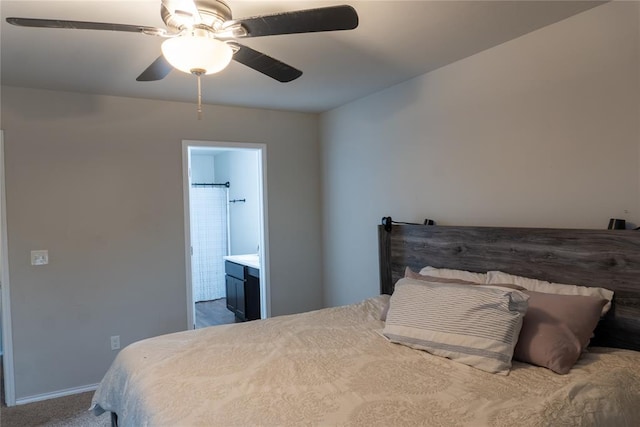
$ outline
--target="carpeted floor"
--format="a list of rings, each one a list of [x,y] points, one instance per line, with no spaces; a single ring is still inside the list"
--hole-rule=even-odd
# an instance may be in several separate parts
[[[87,392],[29,404],[10,407],[5,406],[3,373],[2,366],[2,357],[0,357],[0,396],[1,400],[0,411],[0,427],[7,427],[108,427],[112,424],[108,413],[96,416],[88,410],[94,392]]]
[[[97,417],[88,410],[94,392],[89,392],[23,405],[16,406],[9,408],[4,405],[4,384],[2,376],[2,369],[0,369],[0,383],[2,404],[0,408],[0,427],[34,427],[38,426],[53,427],[107,427],[111,426],[110,415],[106,413]],[[0,356],[0,368],[2,359]]]
[[[69,396],[8,408],[4,406],[0,409],[0,422],[2,427],[33,427],[37,426],[56,427],[110,427],[110,414],[105,413],[97,417],[88,410],[94,392],[86,392]]]

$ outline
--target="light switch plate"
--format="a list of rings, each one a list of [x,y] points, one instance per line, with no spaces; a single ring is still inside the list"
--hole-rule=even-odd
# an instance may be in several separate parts
[[[44,265],[48,264],[48,250],[32,250],[31,253],[31,265]]]

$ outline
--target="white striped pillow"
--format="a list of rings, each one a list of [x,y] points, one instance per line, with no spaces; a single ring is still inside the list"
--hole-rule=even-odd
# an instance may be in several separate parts
[[[527,308],[528,296],[520,291],[503,288],[490,288],[474,286],[419,281],[403,278],[396,283],[394,292],[390,300],[390,305],[383,333],[390,341],[451,359],[488,372],[506,374],[510,371],[512,357]]]

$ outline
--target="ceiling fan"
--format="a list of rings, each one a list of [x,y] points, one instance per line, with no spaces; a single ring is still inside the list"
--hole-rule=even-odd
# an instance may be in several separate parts
[[[166,38],[162,45],[162,54],[137,77],[136,81],[153,81],[160,80],[167,76],[173,68],[198,76],[215,73],[225,68],[232,59],[280,82],[289,82],[301,76],[302,71],[235,41],[239,39],[275,35],[343,30],[350,30],[358,27],[358,15],[351,6],[345,5],[278,13],[233,20],[230,7],[222,0],[161,0],[161,16],[168,29],[135,25],[95,22],[12,17],[5,19],[10,24],[27,27],[120,31],[139,33]]]

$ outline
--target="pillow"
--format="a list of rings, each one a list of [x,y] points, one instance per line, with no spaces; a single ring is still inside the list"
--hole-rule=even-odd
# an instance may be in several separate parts
[[[442,277],[426,275],[421,273],[417,273],[413,271],[410,267],[406,267],[404,277],[416,280],[444,283],[452,283],[474,285],[479,284],[476,282],[453,278]]]
[[[473,285],[477,285],[477,283],[455,279],[446,278],[442,277],[437,277],[422,275],[415,272],[409,267],[405,267],[405,278],[423,281],[445,283],[452,283]],[[380,315],[380,320],[386,321],[386,317],[388,312],[389,307],[388,302],[382,309]]]
[[[405,267],[405,278],[421,281],[444,283],[452,283],[469,285],[491,287],[488,285],[482,285],[478,283],[455,279],[422,275],[415,272],[409,267]],[[492,287],[497,287],[508,288],[518,290],[525,290],[525,288],[517,285],[509,284],[497,284]],[[386,319],[389,307],[388,301],[382,308],[380,314],[380,321],[386,321]]]
[[[451,283],[443,283],[419,281],[403,278],[396,283],[395,290],[390,299],[390,305],[383,334],[392,342],[427,351],[432,354],[445,357],[488,372],[506,374],[510,371],[512,357],[527,307],[528,296],[517,290],[490,288]]]
[[[602,307],[601,316],[605,315],[611,307],[611,303],[614,293],[613,291],[603,288],[579,286],[555,283],[513,275],[498,271],[491,271],[487,273],[488,279],[487,284],[512,283],[523,287],[528,290],[545,293],[565,295],[588,295],[600,298],[606,299],[606,304]]]
[[[428,266],[420,270],[420,275],[428,275],[434,277],[439,277],[453,279],[457,279],[477,283],[481,283],[483,284],[487,282],[487,275],[484,273],[478,273],[461,270],[448,269],[442,268],[436,268]]]
[[[600,318],[601,309],[608,301],[600,297],[577,295],[563,295],[529,291],[523,291],[529,296],[528,307],[517,344],[515,348],[513,358],[520,361],[540,366],[546,367],[559,374],[566,374],[576,362],[587,345]]]
[[[499,287],[512,289],[519,290],[527,290],[523,287],[515,284],[506,283],[487,285],[483,283],[472,282],[458,279],[454,279],[424,275],[414,272],[410,267],[406,267],[404,277],[416,280],[432,282],[445,283],[453,283],[489,287]]]

